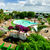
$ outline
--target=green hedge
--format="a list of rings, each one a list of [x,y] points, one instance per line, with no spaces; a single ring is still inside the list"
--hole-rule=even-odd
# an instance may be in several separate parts
[[[26,42],[22,42],[22,41],[19,43],[18,44],[19,47],[18,50],[24,50],[25,47],[26,49],[27,50],[50,50],[50,41],[46,39],[40,35],[35,34],[31,34],[31,36],[27,38]]]

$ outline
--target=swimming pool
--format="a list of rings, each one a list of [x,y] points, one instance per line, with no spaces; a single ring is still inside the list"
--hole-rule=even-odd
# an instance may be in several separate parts
[[[17,25],[15,24],[21,25],[26,27],[30,26],[34,24],[38,24],[39,23],[35,23],[25,20],[14,20],[12,26],[13,24]]]

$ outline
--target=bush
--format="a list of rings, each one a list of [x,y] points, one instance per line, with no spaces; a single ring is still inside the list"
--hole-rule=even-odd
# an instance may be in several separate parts
[[[38,32],[44,28],[48,27],[45,25],[38,25]]]
[[[48,23],[50,24],[50,18],[47,18]]]
[[[27,27],[31,30],[33,29],[29,26]]]
[[[30,30],[29,27],[25,27],[21,25],[16,25],[15,27],[11,26],[8,27],[9,30],[14,29],[14,30],[25,31],[26,32]]]
[[[39,21],[42,19],[38,18]]]
[[[15,29],[21,31],[25,31],[26,32],[30,30],[28,27],[25,27],[21,25],[17,25],[16,24]]]
[[[13,26],[9,26],[8,29],[10,30],[15,28]]]
[[[4,34],[4,33],[5,32],[0,30],[0,37]]]
[[[0,14],[0,24],[3,20],[4,22],[4,15],[2,14]]]
[[[5,15],[5,20],[11,19],[12,17],[13,16]]]
[[[18,46],[19,46],[18,50],[25,50],[23,49],[30,50],[50,50],[50,42],[47,41],[50,41],[46,39],[40,35],[35,34],[31,34],[30,37],[28,37],[25,43],[23,42],[18,43],[17,47]]]
[[[46,24],[44,23],[46,22],[41,22],[42,25]]]

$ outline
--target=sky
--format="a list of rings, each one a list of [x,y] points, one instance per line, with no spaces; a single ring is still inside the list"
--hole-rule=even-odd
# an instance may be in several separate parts
[[[23,9],[26,9],[26,7],[30,7],[28,8],[33,7],[37,9],[37,8],[33,6],[40,6],[38,7],[42,6],[42,8],[46,9],[43,7],[45,4],[47,10],[50,9],[50,4],[50,0],[0,0],[0,10],[1,8],[5,10],[7,9],[10,10],[20,10],[20,8]],[[48,6],[49,8],[47,9]],[[23,7],[24,7],[25,8],[23,8]],[[41,8],[40,7],[40,9],[41,9]],[[27,8],[27,10],[28,10],[28,9]]]

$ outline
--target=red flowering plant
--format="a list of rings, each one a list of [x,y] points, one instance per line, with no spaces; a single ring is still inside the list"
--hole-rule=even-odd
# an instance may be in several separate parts
[[[21,25],[16,25],[15,28],[13,26],[9,26],[8,28],[9,30],[13,29],[26,32],[30,30],[29,27],[25,27]]]
[[[19,25],[16,25],[15,28],[17,30],[19,30]]]
[[[15,28],[13,26],[9,26],[8,29],[10,30]]]
[[[30,30],[28,27],[25,27],[21,25],[16,25],[15,28],[16,30],[25,31],[26,32]]]
[[[23,31],[23,27],[25,26],[20,25],[16,25],[15,28],[17,30]]]
[[[26,32],[30,30],[28,27],[24,27],[23,31],[24,30]]]

